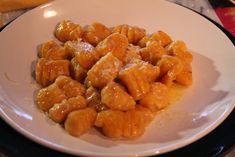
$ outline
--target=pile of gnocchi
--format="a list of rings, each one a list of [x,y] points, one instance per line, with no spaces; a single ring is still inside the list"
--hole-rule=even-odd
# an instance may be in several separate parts
[[[162,31],[157,31],[151,34],[147,34],[145,29],[124,24],[109,28],[101,23],[95,22],[90,25],[83,27],[69,20],[63,20],[55,27],[55,37],[59,40],[53,40],[45,42],[41,46],[35,72],[36,74],[36,80],[42,87],[37,94],[36,99],[37,106],[49,116],[54,121],[62,125],[69,134],[78,137],[85,133],[92,127],[96,128],[109,138],[122,139],[132,139],[137,138],[144,134],[146,128],[152,121],[156,113],[169,105],[169,91],[175,83],[184,86],[188,86],[192,84],[192,69],[191,65],[193,58],[192,54],[188,50],[184,41],[173,41],[169,35]]]

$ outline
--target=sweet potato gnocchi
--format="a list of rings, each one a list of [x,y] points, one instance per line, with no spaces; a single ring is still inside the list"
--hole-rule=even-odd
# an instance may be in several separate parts
[[[147,34],[146,30],[140,27],[123,24],[112,27],[108,27],[103,24],[96,22],[84,27],[69,20],[64,20],[57,25],[55,29],[55,36],[58,40],[50,40],[42,44],[39,53],[39,57],[36,67],[36,80],[43,88],[37,93],[35,102],[37,103],[38,108],[47,113],[54,122],[62,124],[66,131],[73,136],[78,137],[85,133],[92,127],[98,128],[104,135],[110,138],[121,139],[132,139],[140,137],[154,118],[155,114],[166,107],[170,104],[170,90],[173,89],[174,85],[187,86],[191,85],[193,81],[191,64],[193,59],[192,55],[183,41],[173,41],[171,37],[166,33],[162,31],[157,31],[151,34]]]

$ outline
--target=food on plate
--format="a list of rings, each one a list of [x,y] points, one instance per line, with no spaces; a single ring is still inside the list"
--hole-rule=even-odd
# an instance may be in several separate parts
[[[120,60],[122,60],[125,55],[125,52],[128,46],[128,40],[124,35],[117,33],[113,33],[99,43],[98,44],[96,47],[96,49],[101,58],[103,56],[110,52],[116,57]]]
[[[95,46],[101,41],[103,40],[112,33],[110,29],[104,25],[98,22],[95,22],[85,28],[85,31],[83,37],[84,41],[85,41]]]
[[[171,43],[172,43],[172,40],[170,36],[164,32],[162,31],[158,31],[156,32],[152,33],[154,34],[148,35],[146,36],[141,39],[138,44],[141,47],[146,47],[147,42],[152,41],[156,41],[161,45],[164,47],[165,47]]]
[[[142,62],[139,62],[135,63],[128,64],[123,68],[120,71],[118,76],[120,79],[124,84],[127,88],[130,93],[130,94],[135,100],[139,100],[143,98],[145,94],[149,91],[150,87],[150,86],[147,76],[138,68],[141,66]]]
[[[136,103],[132,97],[125,91],[125,88],[117,83],[113,82],[109,82],[101,91],[101,102],[107,106],[109,108],[113,110],[115,110],[126,111],[131,110],[135,108]]]
[[[42,58],[50,59],[55,60],[66,59],[70,58],[70,54],[68,50],[67,52],[64,47],[55,42],[55,41],[52,40],[50,41],[43,43],[39,52],[39,56]]]
[[[44,58],[40,58],[37,63],[36,68],[36,79],[37,83],[38,83],[44,87],[49,85],[54,82],[57,77],[62,75],[69,76],[70,74],[70,61],[68,60],[53,60]]]
[[[146,35],[146,33],[145,29],[134,26],[129,26],[131,25],[122,24],[124,25],[119,25],[115,27],[114,26],[113,32],[116,32],[122,34],[126,36],[129,42],[129,43],[136,44]]]
[[[146,108],[136,107],[135,109],[129,110],[125,112],[118,110],[107,110],[99,112],[97,117],[96,119],[95,126],[102,128],[102,132],[107,136],[113,138],[123,138],[132,139],[141,136],[144,132],[146,127],[151,121],[153,117],[153,113],[149,110]]]
[[[87,103],[85,98],[82,96],[78,95],[78,96],[67,99],[65,99],[61,102],[56,104],[55,103],[51,109],[50,107],[49,113],[49,117],[56,122],[59,123],[63,122],[66,118],[69,113],[76,110],[80,109],[85,108]]]
[[[71,69],[70,73],[71,71],[71,76],[76,80],[79,82],[83,82],[84,78],[85,79],[87,75],[87,70],[82,67],[76,60],[74,57],[71,61]]]
[[[167,52],[164,48],[159,42],[155,41],[152,41],[147,43],[146,47],[145,47],[141,49],[140,54],[143,60],[148,62],[154,65],[158,62],[159,58],[160,60],[162,56],[167,54]]]
[[[174,41],[168,34],[162,31],[157,31],[151,34],[147,34],[145,29],[140,27],[123,24],[112,27],[108,27],[101,23],[95,22],[90,25],[84,27],[69,20],[64,20],[58,24],[55,30],[55,37],[60,41],[50,40],[42,44],[39,54],[39,59],[36,66],[36,82],[42,86],[36,96],[36,103],[41,110],[47,113],[50,118],[55,122],[61,124],[70,135],[78,137],[87,132],[93,127],[100,131],[106,136],[110,138],[121,139],[133,139],[138,138],[143,135],[146,129],[157,113],[174,102],[171,98],[174,94],[173,90],[180,90],[176,87],[190,86],[193,82],[192,67],[193,58],[184,41],[178,40]]]
[[[85,89],[82,84],[76,81],[71,79],[70,77],[64,76],[58,76],[54,83],[47,87],[43,88],[38,92],[36,100],[39,107],[40,108],[44,111],[47,111],[57,103],[59,103],[63,101],[65,99],[75,97],[79,95],[84,95],[85,91]]]
[[[86,132],[93,126],[96,119],[97,115],[96,111],[92,108],[89,108],[88,106],[88,108],[77,110],[70,113],[69,114],[64,124],[66,131],[70,134],[74,136],[79,136]]]
[[[61,22],[60,22],[57,27],[55,31],[55,35],[60,41],[65,42],[70,40],[72,41],[77,40],[82,37],[82,36],[84,32],[83,28],[78,24],[76,24],[69,20],[65,20]]]
[[[37,104],[40,109],[44,111],[49,111],[50,108],[53,107],[54,104],[59,103],[65,99],[67,98],[63,91],[55,84],[51,84],[51,85],[47,87],[40,90],[39,91],[37,94],[36,99]]]
[[[153,82],[150,87],[150,91],[146,94],[144,98],[140,100],[140,105],[141,105],[148,108],[152,111],[158,111],[162,109],[168,105],[169,101],[168,90],[167,86],[162,83],[158,82]]]
[[[118,73],[122,66],[122,62],[116,57],[111,53],[108,53],[98,61],[96,63],[88,72],[87,74],[87,78],[91,81],[91,85],[95,87],[100,88],[104,87],[109,82],[114,80],[118,75]]]

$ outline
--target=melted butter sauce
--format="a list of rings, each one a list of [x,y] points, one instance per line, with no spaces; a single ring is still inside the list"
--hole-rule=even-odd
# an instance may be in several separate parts
[[[173,83],[173,84],[169,89],[169,94],[168,92],[169,96],[169,105],[173,104],[180,100],[184,93],[185,89],[187,89],[187,87],[185,86],[180,85],[175,83]]]
[[[160,110],[155,112],[154,115],[154,116],[158,115],[158,116],[162,114],[165,114],[165,111],[168,110],[169,106],[173,105],[177,102],[181,100],[180,99],[183,97],[185,90],[189,87],[181,85],[174,83],[173,83],[171,87],[169,89],[168,98],[169,96],[169,101],[168,105],[164,108]],[[167,117],[169,118],[169,114]]]

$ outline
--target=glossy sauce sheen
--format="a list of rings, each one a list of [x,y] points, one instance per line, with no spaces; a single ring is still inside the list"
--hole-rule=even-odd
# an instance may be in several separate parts
[[[169,92],[169,104],[173,104],[177,102],[178,100],[179,102],[182,97],[183,99],[183,96],[187,89],[187,87],[177,84],[174,83],[170,89]]]

